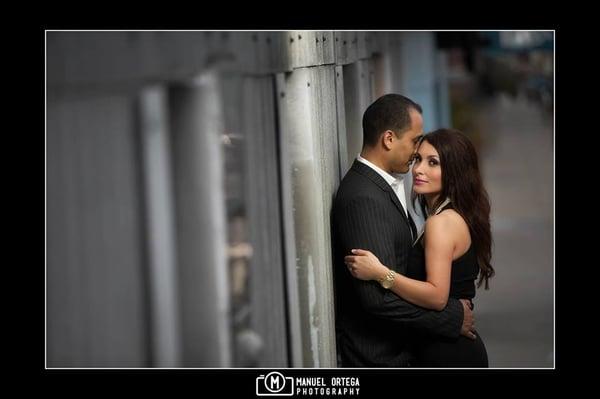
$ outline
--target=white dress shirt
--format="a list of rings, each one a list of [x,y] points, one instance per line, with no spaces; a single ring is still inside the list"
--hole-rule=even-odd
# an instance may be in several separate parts
[[[407,215],[406,198],[404,186],[404,175],[400,174],[390,174],[385,171],[359,155],[357,157],[358,161],[368,166],[384,178],[385,181],[390,185],[397,196],[403,207],[406,216]]]

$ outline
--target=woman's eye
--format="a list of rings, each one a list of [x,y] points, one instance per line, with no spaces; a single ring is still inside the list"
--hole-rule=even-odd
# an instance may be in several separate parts
[[[438,165],[438,164],[437,160],[430,160],[429,165],[432,166]]]

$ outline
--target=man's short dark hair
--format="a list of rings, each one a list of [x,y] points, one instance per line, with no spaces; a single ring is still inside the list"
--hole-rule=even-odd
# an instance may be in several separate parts
[[[421,106],[404,96],[397,94],[387,94],[379,98],[368,107],[364,113],[362,122],[363,128],[363,145],[375,146],[381,133],[387,130],[392,130],[399,136],[411,127],[411,123],[409,111],[411,108],[416,110],[422,114],[422,110]]]

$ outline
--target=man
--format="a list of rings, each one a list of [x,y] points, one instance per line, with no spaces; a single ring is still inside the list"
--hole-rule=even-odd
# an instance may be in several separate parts
[[[410,365],[410,334],[425,333],[457,338],[460,333],[473,339],[473,317],[467,302],[449,298],[446,308],[441,312],[424,309],[403,300],[387,289],[394,276],[379,283],[352,278],[344,262],[344,256],[350,254],[352,249],[358,248],[370,250],[385,264],[402,274],[406,272],[409,253],[416,235],[416,226],[407,210],[403,184],[396,174],[407,173],[414,153],[423,133],[422,107],[405,97],[394,93],[379,98],[368,107],[363,116],[363,149],[341,182],[332,207],[336,309],[336,332],[341,367],[406,367]]]

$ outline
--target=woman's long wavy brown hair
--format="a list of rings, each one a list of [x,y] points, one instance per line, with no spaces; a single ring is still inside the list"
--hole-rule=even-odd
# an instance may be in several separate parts
[[[490,204],[488,195],[483,185],[476,151],[470,140],[460,131],[453,129],[439,129],[424,136],[422,141],[427,141],[435,148],[439,155],[442,172],[442,192],[433,208],[434,210],[448,197],[451,201],[454,209],[463,217],[470,229],[471,239],[475,249],[480,269],[478,284],[479,288],[485,281],[485,289],[489,288],[489,280],[495,273],[491,263],[491,250],[492,242],[490,222]],[[426,204],[424,196],[413,193],[413,200],[418,199],[422,209],[426,210]]]

